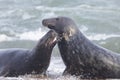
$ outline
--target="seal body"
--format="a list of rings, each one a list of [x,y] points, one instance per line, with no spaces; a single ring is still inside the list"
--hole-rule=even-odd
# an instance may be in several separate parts
[[[50,31],[46,34],[46,35],[42,37],[38,43],[32,50],[22,49],[11,49],[5,50],[7,49],[1,50],[0,51],[0,76],[6,76],[4,77],[8,76],[10,77],[17,76],[21,75],[34,73],[35,74],[40,74],[45,73],[48,67],[50,62],[50,58],[51,56],[52,50],[56,43],[57,33],[54,33],[56,32],[52,30]]]
[[[57,32],[61,40],[58,42],[58,46],[60,51],[60,53],[64,62],[66,66],[66,68],[63,74],[65,75],[68,74],[72,75],[81,76],[81,78],[115,78],[120,78],[120,54],[116,53],[99,46],[96,44],[95,44],[86,38],[79,30],[75,24],[74,21],[69,18],[65,17],[56,17],[58,18],[54,18],[44,19],[43,21],[43,25],[49,27],[47,28],[53,29]]]

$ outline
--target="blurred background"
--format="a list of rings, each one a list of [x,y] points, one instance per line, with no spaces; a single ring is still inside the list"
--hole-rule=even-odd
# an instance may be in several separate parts
[[[95,43],[102,46],[115,52],[119,52],[120,54],[120,0],[0,0],[0,48],[26,48],[30,49],[34,47],[37,42],[49,29],[43,27],[41,23],[42,19],[51,17],[62,16],[66,16],[71,18],[75,21],[79,28],[86,36],[87,37]],[[50,64],[54,65],[52,67],[62,62],[59,58],[60,58],[58,49],[56,47],[53,52],[52,57],[54,57],[55,60],[52,61],[55,62]],[[63,64],[57,68],[56,67],[57,70],[62,69],[63,69],[64,65]],[[58,59],[56,60],[57,57]]]
[[[40,39],[48,30],[48,29],[43,27],[41,23],[42,19],[51,17],[62,16],[66,16],[71,18],[75,21],[79,28],[88,38],[101,45],[107,48],[117,52],[120,52],[120,0],[74,0],[71,1],[69,0],[25,0],[0,0],[0,48],[10,48],[14,47],[31,48],[35,45],[36,41]]]

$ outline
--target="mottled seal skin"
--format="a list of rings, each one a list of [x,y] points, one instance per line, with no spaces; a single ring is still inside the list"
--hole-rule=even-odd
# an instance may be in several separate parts
[[[16,49],[0,50],[0,76],[5,76],[5,77],[9,76],[10,77],[14,77],[14,76],[16,77],[20,75],[29,74],[33,73],[36,74],[40,74],[45,73],[49,65],[50,61],[50,59],[53,48],[55,45],[57,41],[56,38],[57,40],[57,33],[55,31],[51,30],[46,34],[46,35],[42,37],[38,43],[32,50],[22,49]]]
[[[59,46],[60,53],[64,62],[66,66],[66,68],[63,74],[69,74],[79,76],[81,76],[81,78],[115,78],[120,78],[120,54],[116,53],[113,52],[97,45],[98,44],[95,44],[89,40],[81,33],[72,19],[65,17],[58,17],[54,18],[44,19],[42,23],[45,26],[56,31],[61,39],[58,43],[58,48]]]

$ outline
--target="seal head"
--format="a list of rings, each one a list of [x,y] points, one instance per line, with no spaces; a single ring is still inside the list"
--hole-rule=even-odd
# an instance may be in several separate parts
[[[78,28],[74,26],[76,26],[76,25],[73,20],[67,17],[58,17],[56,18],[44,19],[42,22],[43,25],[48,27],[49,28],[54,30],[58,33],[60,37],[65,37],[66,39],[70,36],[74,35],[78,30]]]

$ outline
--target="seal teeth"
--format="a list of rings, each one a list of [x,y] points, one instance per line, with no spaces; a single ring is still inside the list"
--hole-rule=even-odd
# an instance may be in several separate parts
[[[56,36],[53,40],[54,43],[57,39],[57,38]]]

